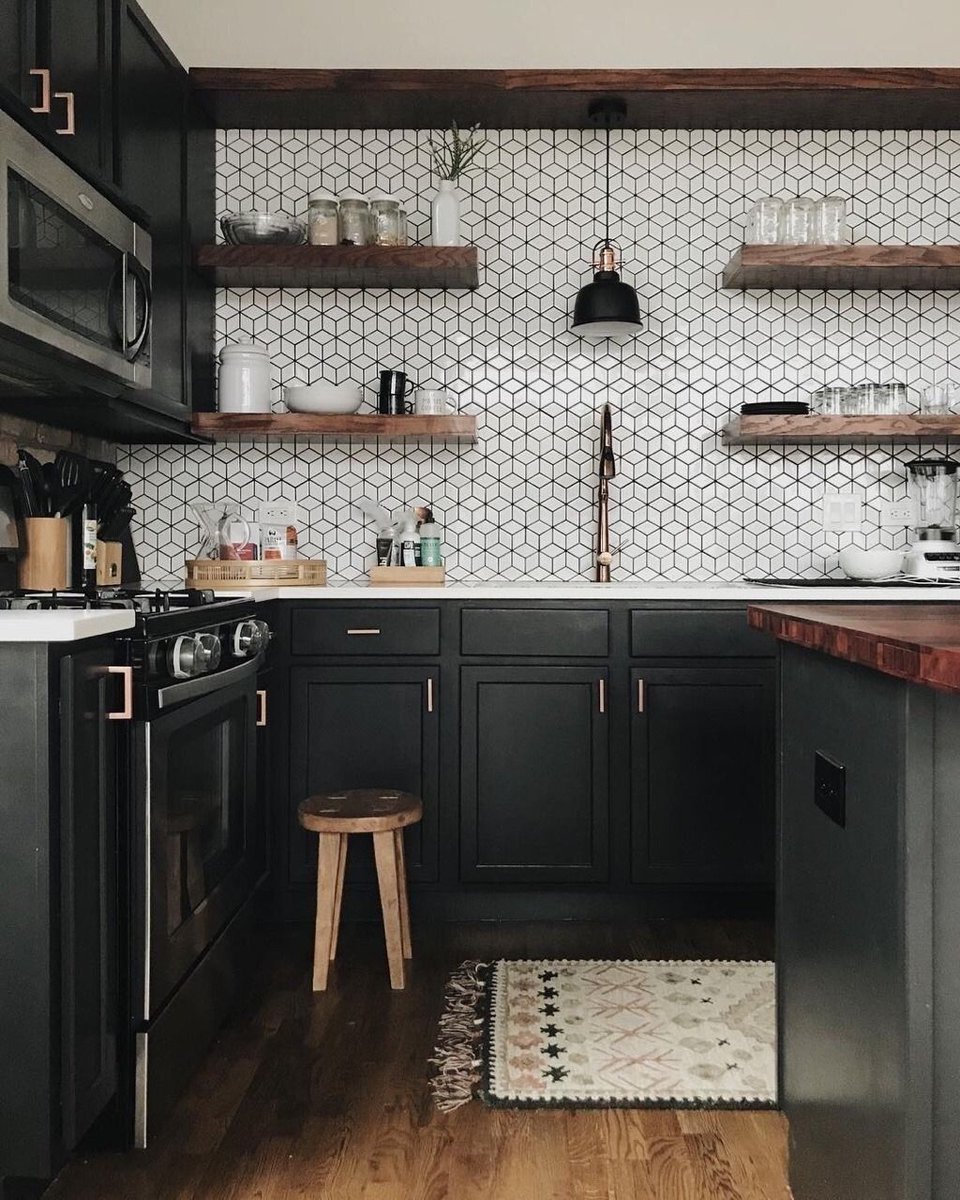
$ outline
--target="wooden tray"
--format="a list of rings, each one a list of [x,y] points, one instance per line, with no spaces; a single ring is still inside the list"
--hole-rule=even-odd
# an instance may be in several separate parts
[[[415,567],[375,566],[370,569],[369,578],[371,587],[416,587],[445,586],[445,567]]]
[[[203,559],[186,561],[186,581],[188,587],[207,588],[218,590],[247,590],[260,587],[325,587],[327,582],[327,564],[325,560],[311,560],[307,559],[252,561]]]

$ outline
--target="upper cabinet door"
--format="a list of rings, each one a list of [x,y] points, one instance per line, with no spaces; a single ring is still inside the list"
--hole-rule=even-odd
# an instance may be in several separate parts
[[[186,236],[184,224],[183,137],[187,95],[187,75],[144,16],[139,6],[127,0],[118,0],[117,72],[118,186],[125,198],[147,214],[152,246],[153,313],[152,334],[152,390],[164,398],[185,403],[184,366],[184,271]]]
[[[58,152],[86,174],[113,183],[113,145],[112,122],[113,70],[112,54],[113,26],[113,0],[34,0],[37,35],[37,67],[49,72],[49,112],[42,115],[47,132],[53,136]],[[35,77],[41,93],[46,85],[44,77]]]
[[[37,55],[37,0],[5,0],[0,6],[0,85],[8,100],[17,101],[26,112],[33,106],[40,106],[45,96],[44,79],[31,71],[39,66]]]

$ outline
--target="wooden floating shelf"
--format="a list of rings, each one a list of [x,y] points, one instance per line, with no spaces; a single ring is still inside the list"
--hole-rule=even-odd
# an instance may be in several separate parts
[[[738,416],[723,428],[722,441],[729,445],[764,445],[866,444],[871,445],[908,444],[936,444],[951,441],[960,442],[960,416],[904,415],[884,416],[756,415]]]
[[[479,283],[477,248],[472,246],[450,247],[409,246],[405,247],[282,245],[208,245],[197,248],[195,266],[219,287],[344,288],[417,288],[474,289]]]
[[[742,245],[723,271],[723,287],[727,289],[918,290],[960,290],[960,245],[921,246],[891,245],[812,246]]]
[[[437,441],[466,444],[475,442],[477,437],[477,421],[475,416],[461,414],[442,416],[383,416],[376,414],[323,415],[295,413],[239,414],[211,412],[194,414],[192,428],[194,433],[218,441],[257,440],[291,438],[314,440],[323,438],[334,441],[359,440],[408,441]]]
[[[588,110],[591,100],[614,94],[626,100],[626,127],[665,129],[956,129],[960,123],[960,70],[953,68],[839,68],[575,70],[299,69],[197,68],[190,71],[193,88],[215,123],[223,128],[446,128],[454,116],[463,127],[478,122],[485,128],[592,128]]]

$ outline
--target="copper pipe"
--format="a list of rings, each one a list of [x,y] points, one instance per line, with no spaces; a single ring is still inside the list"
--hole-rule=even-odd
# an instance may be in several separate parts
[[[596,582],[607,583],[611,581],[611,568],[612,556],[610,548],[609,527],[609,480],[616,475],[616,467],[613,445],[611,411],[609,405],[604,405],[602,412],[602,430],[600,454],[598,464],[597,529],[596,552]]]

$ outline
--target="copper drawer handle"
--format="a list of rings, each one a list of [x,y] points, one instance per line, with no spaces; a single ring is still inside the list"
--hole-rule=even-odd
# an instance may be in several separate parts
[[[643,679],[637,679],[637,712],[642,715],[645,711],[645,685]]]
[[[133,668],[129,666],[108,666],[106,670],[108,674],[115,674],[123,676],[123,705],[120,710],[108,712],[106,715],[108,720],[131,720],[133,715]]]
[[[606,680],[602,677],[598,682],[598,697],[599,713],[602,715],[606,713]]]
[[[434,685],[432,677],[428,677],[426,682],[427,686],[427,712],[432,714],[434,711]]]
[[[29,70],[28,74],[40,78],[40,104],[31,106],[30,111],[34,113],[49,114],[51,110],[51,74],[49,69],[41,68],[34,68]]]
[[[378,628],[348,628],[346,632],[348,636],[376,636],[381,634],[381,630]]]
[[[66,103],[66,124],[61,128],[55,129],[54,132],[60,135],[73,136],[75,133],[75,94],[72,92],[54,92],[53,97],[57,99],[63,99]]]
[[[256,727],[265,727],[267,724],[267,693],[265,689],[258,689],[256,693],[258,701],[258,714],[256,722]]]

